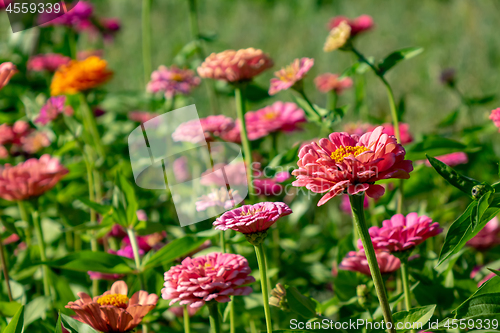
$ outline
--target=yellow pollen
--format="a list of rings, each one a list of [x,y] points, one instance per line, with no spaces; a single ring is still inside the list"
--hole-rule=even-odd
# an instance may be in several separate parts
[[[171,78],[173,78],[171,79],[178,82],[182,82],[183,80],[183,76],[180,74],[173,74]]]
[[[118,294],[108,294],[110,295],[105,295],[101,297],[97,300],[97,303],[102,306],[105,305],[110,305],[121,308],[127,308],[127,304],[129,300],[129,299],[126,295]]]
[[[277,73],[276,73],[278,77],[281,81],[285,81],[285,82],[289,81],[293,81],[295,78],[296,71],[295,70],[292,66],[286,66],[283,70]]]
[[[330,157],[338,163],[342,163],[345,158],[352,155],[355,157],[366,151],[367,151],[371,150],[366,147],[362,146],[342,146],[338,148],[333,152],[332,153]]]
[[[275,112],[268,112],[264,114],[264,118],[267,120],[273,120],[277,118],[278,116],[279,115]]]
[[[250,216],[255,214],[261,211],[263,209],[261,208],[257,209],[258,210],[251,209],[247,212],[242,211],[240,214],[240,216]]]

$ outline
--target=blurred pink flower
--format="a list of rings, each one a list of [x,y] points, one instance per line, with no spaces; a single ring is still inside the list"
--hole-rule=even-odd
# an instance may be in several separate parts
[[[225,209],[229,209],[235,207],[239,203],[243,201],[243,198],[239,195],[238,191],[234,191],[231,189],[228,191],[226,187],[221,187],[220,189],[216,189],[209,194],[200,197],[196,203],[196,211],[204,211],[211,207],[217,206],[218,207],[222,207]]]
[[[43,71],[54,72],[62,65],[68,64],[71,60],[70,58],[65,56],[61,54],[53,53],[46,54],[40,54],[32,57],[28,60],[27,67],[28,70],[39,72]]]
[[[164,275],[165,282],[164,287],[161,291],[163,299],[170,300],[170,306],[178,302],[181,305],[188,305],[192,308],[198,308],[202,306],[207,302],[214,300],[220,303],[230,302],[230,295],[248,295],[252,292],[252,288],[244,285],[256,281],[253,277],[249,275],[251,271],[246,259],[240,255],[227,253],[211,253],[207,255],[194,258],[187,258],[183,260],[181,264],[170,268]]]
[[[203,63],[197,69],[199,75],[203,78],[208,78],[233,82],[249,80],[258,75],[265,70],[270,68],[274,65],[272,59],[260,49],[249,48],[247,49],[241,49],[237,51],[233,50],[228,50],[218,53],[213,53],[207,57]]]
[[[351,206],[349,198],[349,196],[345,195],[344,194],[341,198],[341,202],[340,207],[343,212],[350,215],[352,213]],[[365,209],[369,207],[369,200],[367,196],[365,196],[363,206]]]
[[[93,13],[93,7],[88,1],[79,0],[77,4],[67,12],[63,15],[59,15],[59,13],[53,12],[50,13],[46,11],[42,13],[39,17],[39,22],[44,26],[50,25],[55,26],[62,25],[70,27],[79,31],[81,30],[85,30],[88,26],[92,24],[90,20]]]
[[[65,167],[60,164],[59,160],[48,155],[42,155],[40,159],[32,158],[15,166],[8,164],[0,167],[0,197],[6,200],[13,201],[25,200],[34,197],[39,196],[51,189],[69,172]]]
[[[245,205],[222,214],[213,224],[217,230],[226,230],[231,229],[246,234],[261,232],[265,231],[271,227],[281,217],[291,214],[292,210],[283,202],[260,202],[253,205]]]
[[[355,122],[357,123],[351,122],[345,124],[343,128],[345,132],[346,132],[351,135],[355,134],[359,136],[361,136],[365,133],[371,131],[376,127],[371,124],[367,123]]]
[[[118,238],[123,238],[127,236],[127,233],[122,226],[118,224],[114,224],[111,230],[107,235],[108,236]]]
[[[364,250],[359,250],[358,252],[350,251],[340,264],[338,269],[344,270],[358,272],[368,276],[372,276],[371,275],[367,259]],[[379,267],[382,274],[388,274],[397,271],[400,267],[401,263],[399,259],[388,252],[379,249],[376,253],[377,262]]]
[[[158,114],[150,112],[144,111],[133,111],[129,113],[128,114],[128,118],[133,121],[141,123],[144,123],[158,116]]]
[[[170,307],[167,311],[171,312],[172,313],[178,318],[183,318],[184,316],[184,307],[182,306],[173,306],[175,307]],[[189,317],[193,317],[199,310],[201,308],[195,308],[189,307],[187,308]]]
[[[173,65],[169,68],[163,65],[151,74],[151,80],[147,86],[147,91],[154,93],[160,92],[165,94],[166,98],[171,98],[177,94],[189,94],[193,88],[197,86],[201,83],[201,79],[196,76],[194,72],[188,69],[180,69]]]
[[[161,232],[158,232],[147,235],[141,236],[136,236],[138,244],[140,250],[144,251],[146,253],[153,249],[157,250],[165,245],[162,241],[166,238],[167,235],[165,231]],[[130,246],[130,240],[128,236],[124,238],[123,237],[123,241],[126,246]]]
[[[197,120],[193,120],[180,124],[172,134],[173,141],[181,141],[195,143],[205,140],[210,141],[214,140],[213,136],[220,137],[225,132],[232,129],[235,125],[234,120],[228,117],[221,115],[215,115]],[[201,135],[199,130],[200,126],[204,132],[204,136]]]
[[[228,164],[220,163],[216,164],[210,169],[202,173],[200,183],[206,186],[210,186],[214,185],[220,187],[226,187],[226,179],[230,185],[245,185],[247,181],[246,174],[246,168],[244,162],[236,162],[238,163]],[[224,174],[216,171],[220,169],[223,169]]]
[[[454,152],[456,153],[445,154],[447,155],[436,156],[435,158],[451,167],[462,164],[467,164],[468,162],[468,157],[466,153],[462,152]],[[426,160],[425,161],[426,166],[431,167],[430,161]]]
[[[366,133],[360,137],[356,135],[349,135],[345,133],[333,133],[329,135],[329,139],[324,138],[318,141],[305,146],[299,152],[298,168],[291,173],[298,178],[291,185],[298,186],[303,186],[316,193],[326,193],[318,203],[319,207],[332,198],[346,191],[351,195],[365,191],[368,196],[376,199],[383,195],[385,191],[384,186],[373,184],[380,179],[400,178],[405,179],[409,178],[409,174],[413,169],[412,162],[404,159],[406,153],[403,147],[397,143],[395,138],[383,133],[383,127],[378,127],[372,132]]]
[[[401,144],[405,144],[413,142],[413,138],[409,130],[409,125],[405,123],[399,123],[399,128],[401,140]],[[384,126],[384,133],[391,136],[394,136],[395,134],[393,125],[388,123],[386,123],[381,126]],[[374,125],[373,130],[375,127]]]
[[[188,162],[188,158],[186,156],[182,156],[174,160],[172,168],[173,170],[174,176],[177,182],[180,183],[185,182],[191,179],[191,174],[189,168]]]
[[[7,245],[9,244],[14,243],[20,240],[20,237],[16,234],[11,234],[11,235],[2,240],[3,245]]]
[[[79,51],[77,54],[77,60],[84,60],[92,56],[95,56],[100,58],[104,58],[104,50],[100,49],[102,50],[87,50]]]
[[[47,135],[42,132],[34,131],[27,136],[26,136],[21,139],[22,146],[21,151],[28,154],[33,154],[37,152],[46,147],[50,146],[50,141]]]
[[[69,116],[73,115],[74,111],[72,107],[68,105],[68,106],[65,105],[66,101],[66,96],[63,95],[61,96],[50,97],[42,108],[41,107],[40,113],[34,121],[36,123],[41,123],[42,125],[46,125],[50,122],[56,119],[59,115],[64,113],[65,115]]]
[[[496,127],[499,127],[499,133],[500,131],[500,108],[498,108],[493,110],[492,110],[490,115],[489,118],[490,119],[491,119]],[[1,88],[1,83],[2,81],[0,76],[0,78],[0,86]]]
[[[380,249],[387,250],[391,252],[400,252],[412,249],[423,242],[427,239],[435,236],[442,232],[442,230],[437,222],[432,223],[432,219],[424,215],[419,217],[417,213],[413,212],[406,216],[399,214],[392,216],[390,220],[384,220],[382,227],[373,226],[369,230],[372,242],[375,249]],[[358,240],[358,247],[361,248],[363,247],[361,240]]]
[[[263,172],[259,171],[254,171],[253,186],[255,189],[255,195],[276,196],[282,194],[283,190],[283,185],[279,184],[291,178],[290,172],[284,171],[276,174],[274,178],[266,178]]]
[[[354,19],[350,19],[344,16],[337,16],[331,19],[328,26],[329,30],[339,26],[341,22],[346,22],[350,26],[351,30],[351,36],[353,37],[360,33],[373,29],[374,23],[372,17],[368,15],[362,15]]]
[[[474,237],[467,242],[467,245],[471,246],[480,251],[484,251],[494,247],[500,244],[500,226],[498,218],[495,217],[487,223]]]
[[[129,244],[124,246],[116,252],[117,255],[131,259],[134,259],[134,255],[132,246]],[[145,253],[146,252],[142,249],[140,247],[138,251],[139,255],[139,256],[143,256]]]
[[[352,79],[350,77],[346,77],[339,80],[340,75],[336,74],[329,73],[325,73],[317,76],[314,81],[316,86],[319,91],[323,93],[327,93],[331,91],[335,91],[335,93],[340,94],[345,90],[352,87],[353,83]]]
[[[50,145],[50,141],[48,137],[45,133],[37,131],[31,127],[25,120],[18,120],[11,126],[4,124],[0,125],[0,158],[8,158],[10,155],[15,156],[22,154],[28,155],[33,154]]]
[[[11,62],[5,62],[0,64],[0,90],[8,84],[13,75],[17,73],[18,71],[16,66]]]
[[[286,90],[294,86],[298,82],[302,80],[306,74],[314,64],[314,59],[310,58],[303,58],[299,59],[295,59],[291,64],[284,68],[274,73],[277,78],[271,78],[270,83],[269,95],[274,95],[282,90]]]
[[[148,219],[148,217],[145,211],[141,209],[136,211],[137,219],[140,221],[147,221]]]

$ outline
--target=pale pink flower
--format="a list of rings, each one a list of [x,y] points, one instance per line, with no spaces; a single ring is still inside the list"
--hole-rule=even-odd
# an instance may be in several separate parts
[[[317,204],[322,205],[332,198],[346,191],[351,195],[366,191],[367,195],[375,199],[383,195],[385,191],[383,186],[374,184],[377,180],[395,178],[407,179],[413,169],[412,162],[404,159],[406,153],[403,147],[397,143],[395,138],[383,133],[383,127],[378,127],[372,132],[366,133],[360,137],[356,135],[350,135],[346,133],[331,133],[328,139],[324,138],[311,144],[304,146],[299,153],[298,168],[291,173],[298,178],[291,185],[298,186],[303,186],[316,193],[326,193]]]
[[[227,253],[211,253],[207,255],[194,258],[187,258],[183,260],[181,264],[170,268],[164,275],[165,282],[162,291],[162,299],[170,300],[170,306],[178,302],[181,305],[188,305],[192,308],[198,308],[202,306],[207,302],[214,300],[220,303],[229,302],[232,295],[247,295],[252,292],[252,288],[244,285],[256,281],[250,274],[251,270],[246,259],[240,255]]]
[[[349,122],[344,125],[343,128],[344,131],[351,135],[355,134],[359,136],[361,136],[365,133],[371,131],[376,127],[369,123],[355,122]]]
[[[237,51],[233,50],[228,50],[218,53],[213,53],[205,59],[205,60],[197,69],[199,75],[203,78],[208,78],[233,82],[248,80],[250,80],[265,70],[270,68],[273,66],[273,62],[271,58],[261,50],[252,48],[242,49]]]
[[[47,54],[42,54],[31,57],[28,61],[27,65],[27,69],[33,71],[40,72],[42,71],[55,72],[60,66],[68,64],[72,59],[61,54],[53,53],[49,53]]]
[[[213,224],[217,230],[226,230],[231,229],[246,234],[261,232],[265,231],[271,227],[281,217],[291,214],[292,210],[284,202],[260,202],[253,205],[245,205],[227,212],[220,216]]]
[[[228,191],[226,187],[221,187],[220,189],[216,189],[207,195],[201,196],[196,203],[196,211],[204,211],[211,207],[218,206],[216,207],[221,207],[227,210],[234,207],[239,203],[244,200],[238,192],[231,189]]]
[[[186,156],[182,156],[173,161],[172,167],[175,179],[179,183],[185,182],[191,179],[191,174],[189,170],[188,159]]]
[[[436,156],[435,158],[451,167],[462,164],[467,164],[468,162],[468,157],[466,153],[462,152],[454,152],[456,153],[445,154],[447,155]],[[426,166],[431,167],[430,161],[426,160],[425,161]]]
[[[151,74],[151,80],[147,86],[147,91],[154,93],[160,92],[165,94],[166,98],[171,98],[177,94],[189,94],[193,88],[197,86],[201,83],[201,79],[196,76],[194,72],[188,69],[181,69],[173,65],[169,68],[163,65]]]
[[[282,90],[286,90],[294,86],[298,82],[302,80],[306,74],[314,64],[314,59],[310,58],[303,58],[299,59],[295,59],[291,64],[284,68],[274,73],[277,78],[271,78],[270,85],[269,94],[273,95],[277,93]]]
[[[141,209],[139,210],[137,210],[136,213],[137,219],[140,221],[147,221],[148,219],[148,217],[145,211]]]
[[[358,252],[352,251],[349,252],[339,265],[339,269],[344,270],[358,272],[368,276],[371,276],[370,270],[366,256],[364,250],[359,250]],[[377,262],[380,270],[382,274],[387,274],[395,272],[399,269],[401,264],[400,259],[390,254],[389,252],[381,250],[377,250],[376,253]]]
[[[17,73],[18,71],[16,66],[11,62],[5,62],[0,64],[0,90],[8,84],[13,75]]]
[[[399,214],[392,216],[390,220],[384,220],[382,227],[373,226],[369,230],[372,242],[375,249],[383,249],[392,252],[400,252],[412,249],[422,243],[429,238],[437,235],[443,231],[437,222],[432,223],[432,219],[424,215],[420,216],[414,212],[406,216]],[[363,247],[361,240],[358,240],[358,247],[361,248]]]
[[[65,105],[67,97],[63,95],[61,96],[50,97],[42,108],[41,107],[40,113],[34,121],[36,123],[41,123],[42,125],[46,125],[50,122],[56,119],[60,114],[64,114],[69,116],[73,115],[74,111],[71,106]]]
[[[331,91],[335,91],[335,93],[340,94],[345,90],[352,87],[353,83],[352,79],[350,77],[340,78],[339,79],[340,75],[336,74],[328,73],[324,73],[316,77],[314,81],[316,86],[319,91],[323,93],[327,93]]]
[[[480,251],[484,251],[494,247],[500,244],[500,226],[498,218],[495,217],[487,223],[474,237],[467,242],[467,245],[471,246]]]
[[[343,16],[339,16],[332,18],[328,26],[329,30],[339,26],[342,22],[346,22],[350,26],[351,30],[351,36],[353,37],[360,33],[367,31],[372,29],[374,25],[372,17],[368,15],[362,15],[354,19],[350,19]]]
[[[74,302],[70,302],[65,307],[72,310],[78,315],[78,319],[94,328],[96,330],[105,333],[115,333],[128,332],[132,330],[140,324],[145,315],[155,308],[159,297],[155,294],[150,294],[146,291],[141,290],[133,294],[130,300],[127,296],[128,292],[128,287],[124,281],[117,281],[112,286],[110,290],[105,292],[103,295],[92,298],[87,294],[83,292],[78,293],[79,299]]]
[[[60,164],[59,160],[48,155],[42,155],[40,159],[32,158],[15,166],[8,164],[0,167],[0,197],[6,200],[13,201],[24,200],[41,195],[52,188],[69,172],[65,167]]]
[[[193,120],[180,124],[172,134],[173,141],[181,141],[195,143],[202,142],[203,140],[212,141],[214,140],[214,136],[219,137],[226,131],[231,130],[235,125],[234,120],[228,117],[221,115],[214,115],[197,120]],[[199,130],[200,125],[205,134],[202,136]]]
[[[231,164],[217,163],[210,169],[202,173],[200,183],[206,186],[210,186],[214,185],[220,187],[224,187],[229,184],[233,185],[246,185],[247,180],[246,175],[246,168],[244,162],[238,162]],[[220,169],[222,169],[221,172],[215,172]],[[227,179],[228,183],[225,183]]]
[[[489,118],[490,119],[492,120],[495,126],[499,128],[499,133],[500,131],[500,108],[498,108],[493,110],[492,110],[490,115]],[[0,78],[0,88],[1,86],[1,76]]]
[[[154,118],[159,115],[156,113],[155,113],[144,111],[133,111],[129,113],[128,114],[128,118],[133,121],[141,123],[144,123]]]
[[[409,130],[409,125],[405,123],[399,123],[399,127],[400,135],[401,142],[400,143],[404,145],[405,144],[413,142],[413,138]],[[395,135],[394,127],[392,124],[386,123],[381,126],[384,126],[384,133],[388,135],[393,136]],[[375,127],[374,125],[373,130]]]
[[[37,131],[34,131],[27,136],[26,136],[21,139],[22,146],[21,147],[22,152],[29,154],[33,154],[37,152],[46,147],[50,146],[51,141],[45,133]]]

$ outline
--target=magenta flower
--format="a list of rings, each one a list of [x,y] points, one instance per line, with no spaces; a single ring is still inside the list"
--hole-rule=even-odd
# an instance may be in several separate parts
[[[47,54],[42,54],[31,57],[28,61],[27,65],[27,69],[33,71],[40,72],[42,71],[55,72],[60,66],[68,64],[71,60],[70,58],[65,56],[61,54],[53,53],[49,53]]]
[[[500,108],[498,108],[493,110],[492,110],[490,115],[489,118],[490,119],[492,120],[495,126],[499,128],[499,133],[500,131]],[[1,78],[0,80],[0,88],[1,86]]]
[[[42,107],[38,116],[34,121],[36,123],[41,123],[42,125],[46,125],[50,122],[56,119],[59,115],[64,113],[65,115],[69,116],[73,115],[74,111],[71,106],[65,106],[66,100],[66,96],[57,96],[49,98],[43,107]]]
[[[201,79],[196,76],[194,72],[188,69],[180,69],[173,65],[169,68],[163,65],[151,74],[151,80],[147,86],[147,91],[153,93],[157,93],[159,92],[164,93],[166,98],[171,98],[177,94],[189,94],[193,88],[197,86],[201,83]]]
[[[80,0],[76,5],[63,15],[53,12],[52,13],[44,12],[39,16],[39,23],[43,25],[43,26],[47,25],[60,26],[60,25],[70,27],[79,31],[84,30],[91,24],[90,19],[93,13],[93,7],[89,2]]]
[[[220,189],[216,189],[209,194],[201,197],[199,199],[196,203],[196,211],[204,211],[211,207],[222,207],[227,210],[234,207],[239,203],[244,200],[238,192],[231,189],[228,191],[226,187],[221,187]]]
[[[401,143],[402,145],[413,142],[413,138],[409,130],[409,125],[405,123],[399,123],[399,127]],[[390,136],[395,136],[394,127],[392,124],[386,123],[387,124],[383,124],[384,128],[384,133]]]
[[[451,167],[462,164],[467,164],[468,162],[468,157],[466,153],[462,152],[454,152],[456,153],[445,154],[447,155],[436,156],[435,158]],[[426,160],[425,161],[426,166],[431,167],[430,161]]]
[[[231,130],[235,125],[234,120],[228,117],[221,115],[215,115],[197,120],[193,120],[180,124],[172,134],[173,141],[181,141],[195,143],[205,140],[213,142],[214,136],[219,137],[225,132]],[[200,135],[200,130],[199,132],[200,124],[205,136]]]
[[[257,169],[254,173],[253,186],[255,189],[255,194],[258,195],[271,196],[275,196],[280,195],[283,191],[283,187],[280,183],[288,180],[291,176],[289,172],[285,171],[276,174],[274,178],[266,178],[263,172]],[[256,168],[254,166],[254,171]]]
[[[227,212],[220,216],[213,224],[217,230],[226,230],[231,229],[246,234],[263,232],[270,228],[279,218],[291,214],[292,210],[283,202],[261,202],[253,205],[245,205]]]
[[[406,217],[401,214],[396,214],[389,220],[384,220],[382,227],[373,226],[369,230],[373,245],[375,249],[380,249],[387,250],[391,252],[400,252],[410,250],[422,243],[429,238],[437,235],[443,231],[437,222],[432,223],[432,219],[424,215],[419,217],[417,213],[409,213]],[[358,240],[358,247],[361,248],[363,247],[361,240]]]
[[[368,15],[362,15],[354,19],[350,19],[346,17],[342,16],[337,16],[332,18],[328,26],[329,30],[339,26],[342,22],[346,22],[350,26],[351,30],[351,37],[353,37],[360,33],[367,31],[372,29],[374,25],[372,17]]]
[[[494,247],[500,244],[500,226],[498,218],[495,217],[487,223],[474,237],[467,242],[467,246],[468,245],[480,251],[484,251]]]
[[[18,71],[16,66],[11,62],[5,62],[0,64],[0,90],[8,84],[13,75],[17,73]]]
[[[39,159],[33,158],[14,166],[7,164],[0,167],[0,197],[6,200],[12,201],[25,200],[30,198],[39,196],[51,189],[69,172],[65,167],[60,164],[58,159],[54,158],[49,155],[43,155]]]
[[[335,91],[335,93],[340,94],[345,90],[352,87],[353,83],[352,79],[349,77],[339,79],[340,75],[336,74],[329,73],[325,73],[317,76],[314,81],[316,86],[319,91],[323,93],[327,93],[331,91]]]
[[[339,269],[344,270],[358,272],[368,276],[372,276],[371,275],[367,259],[364,250],[359,250],[358,252],[350,251],[342,261],[339,266]],[[400,259],[390,254],[389,252],[381,250],[377,250],[376,253],[377,262],[379,267],[382,274],[387,274],[395,272],[399,269],[401,264]]]
[[[310,69],[314,64],[314,59],[310,58],[302,58],[300,59],[296,59],[288,66],[274,73],[277,78],[271,78],[270,84],[269,95],[274,95],[282,90],[286,90],[292,87],[297,83],[303,79],[305,75]]]
[[[214,300],[220,303],[229,302],[232,295],[248,295],[252,292],[252,288],[244,285],[256,281],[250,274],[251,270],[246,259],[240,255],[234,254],[211,253],[207,255],[194,258],[187,258],[183,260],[181,264],[170,268],[164,275],[165,282],[164,287],[161,291],[163,299],[170,300],[170,306],[178,302],[181,305],[188,305],[192,308],[198,308],[202,306],[207,302]]]
[[[332,198],[346,191],[351,195],[366,191],[367,195],[375,199],[383,195],[385,191],[384,186],[373,184],[380,179],[400,178],[405,179],[409,178],[409,174],[413,169],[412,162],[405,159],[405,150],[393,137],[383,133],[383,127],[378,127],[372,132],[366,133],[360,137],[356,135],[350,135],[346,133],[331,133],[328,139],[324,138],[311,144],[304,146],[299,153],[298,168],[291,173],[298,178],[291,185],[298,186],[303,186],[316,193],[326,193],[317,204],[322,205]]]

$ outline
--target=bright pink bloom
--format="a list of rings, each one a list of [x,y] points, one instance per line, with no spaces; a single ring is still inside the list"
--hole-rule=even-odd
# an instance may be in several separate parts
[[[468,157],[466,153],[462,152],[454,152],[456,153],[445,154],[447,155],[436,156],[435,158],[451,167],[462,164],[467,164],[468,162]],[[432,167],[429,161],[425,159],[425,163],[428,167]]]
[[[204,139],[208,141],[213,141],[213,136],[220,137],[222,133],[231,129],[235,126],[233,119],[222,115],[215,115],[197,120],[193,120],[180,124],[172,134],[173,141],[181,141],[195,143],[203,141]],[[200,135],[199,131],[200,125],[204,132],[204,137]]]
[[[432,219],[424,215],[419,217],[417,213],[409,213],[406,217],[401,214],[396,214],[389,220],[384,220],[382,227],[373,226],[369,230],[373,245],[375,249],[383,249],[392,252],[400,252],[412,249],[423,242],[427,239],[435,236],[442,232],[442,230],[437,222],[432,223]],[[358,247],[361,248],[363,247],[361,240],[358,240]]]
[[[277,78],[271,78],[270,85],[269,94],[273,95],[277,93],[282,90],[286,90],[290,88],[303,79],[305,75],[310,69],[314,64],[314,59],[310,58],[302,58],[300,59],[296,59],[288,66],[274,73]]]
[[[350,135],[346,133],[331,133],[328,139],[324,138],[314,143],[304,146],[299,153],[298,168],[291,173],[298,178],[291,185],[298,186],[303,186],[316,193],[326,193],[317,204],[322,205],[332,198],[346,191],[351,195],[365,191],[368,196],[376,199],[383,195],[385,191],[383,186],[374,184],[377,180],[395,178],[407,179],[413,168],[411,161],[405,159],[405,149],[397,143],[395,138],[383,133],[383,127],[378,127],[372,132],[366,133],[360,137],[356,135]]]
[[[15,166],[8,164],[0,167],[0,198],[11,201],[24,200],[41,195],[55,186],[68,172],[66,168],[60,164],[58,159],[54,158],[49,155],[43,155],[39,159],[33,158],[26,161]]]
[[[216,189],[207,195],[200,197],[196,204],[196,211],[204,211],[211,207],[217,206],[218,207],[222,207],[227,210],[233,208],[239,203],[243,201],[243,199],[240,194],[236,191],[230,190],[228,191],[226,187],[221,187],[220,189]]]
[[[39,116],[33,121],[36,123],[40,123],[43,125],[45,125],[52,121],[56,119],[59,115],[64,113],[65,115],[69,116],[73,115],[74,111],[71,106],[65,106],[66,100],[66,96],[57,96],[49,98],[44,106],[41,108]]]
[[[273,196],[280,195],[283,191],[283,187],[280,183],[288,180],[291,176],[289,172],[285,171],[276,174],[274,178],[266,178],[264,173],[254,167],[255,173],[254,171],[253,185],[256,195]]]
[[[325,73],[320,75],[316,77],[314,81],[316,86],[319,91],[323,93],[327,93],[331,91],[335,91],[335,93],[340,94],[345,90],[352,87],[353,83],[352,79],[350,77],[346,77],[339,80],[340,75],[336,74],[329,73]]]
[[[292,210],[283,202],[261,202],[253,205],[245,205],[227,212],[220,216],[213,224],[217,230],[226,230],[231,229],[246,234],[262,232],[270,228],[281,217],[291,214]]]
[[[52,25],[56,26],[61,25],[67,26],[77,30],[85,30],[91,24],[90,19],[93,13],[93,7],[89,2],[80,0],[76,5],[63,15],[60,15],[57,13],[52,12],[52,13],[43,12],[39,17],[39,22],[43,25]]]
[[[188,305],[192,308],[198,308],[202,306],[207,302],[214,300],[220,303],[229,302],[231,295],[247,295],[252,292],[252,288],[244,285],[256,281],[250,274],[251,270],[246,259],[240,255],[227,253],[211,253],[207,255],[194,258],[187,258],[183,260],[181,264],[170,268],[164,275],[165,282],[162,291],[162,299],[170,300],[170,306],[178,302],[181,305]]]
[[[46,54],[42,54],[34,56],[30,58],[27,64],[27,69],[33,71],[40,72],[42,71],[55,72],[60,66],[68,64],[71,60],[70,58],[65,56],[61,54],[51,53]]]
[[[468,241],[466,244],[480,251],[484,251],[494,247],[500,244],[500,226],[498,218],[495,217],[487,223],[478,233],[478,234]]]
[[[180,69],[173,65],[169,68],[163,65],[151,74],[151,80],[147,86],[147,91],[154,93],[160,92],[165,94],[166,98],[171,98],[177,94],[189,94],[193,88],[197,86],[201,83],[201,79],[196,76],[194,72],[188,69]]]
[[[364,250],[359,250],[358,252],[350,251],[340,264],[338,269],[344,270],[358,272],[368,276],[372,276],[371,275],[367,259]],[[401,262],[398,258],[390,254],[389,252],[381,250],[377,250],[376,253],[377,262],[379,267],[382,274],[388,274],[397,271],[400,267]]]
[[[13,75],[17,73],[18,71],[16,66],[11,62],[5,62],[0,64],[0,90],[8,84]]]
[[[233,82],[250,80],[265,70],[273,66],[273,62],[271,58],[261,50],[252,48],[242,49],[237,51],[233,50],[228,50],[218,53],[213,53],[205,59],[205,60],[197,69],[199,75],[203,78],[208,78]]]
[[[493,121],[496,127],[499,127],[499,133],[500,131],[500,108],[498,108],[493,110],[492,110],[490,115],[489,118],[490,119]],[[1,85],[1,78],[0,80],[0,87]]]
[[[341,198],[341,202],[340,207],[343,212],[347,214],[351,214],[352,213],[350,201],[349,196],[345,195],[344,194]],[[363,206],[365,209],[369,207],[369,201],[367,196],[365,196]]]
[[[405,123],[399,123],[399,127],[401,142],[402,145],[413,142],[413,138],[409,130],[409,125]],[[395,135],[394,128],[393,124],[385,123],[387,124],[383,124],[384,128],[384,133],[388,135],[393,136]]]
[[[360,33],[367,31],[373,28],[374,25],[372,17],[368,15],[362,15],[354,19],[350,19],[343,16],[339,16],[332,18],[328,26],[329,30],[330,30],[340,25],[340,23],[344,21],[350,26],[351,30],[351,36],[353,37]]]
[[[133,111],[128,114],[128,118],[133,121],[141,123],[144,123],[158,116],[158,114],[150,112],[144,111]]]

